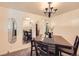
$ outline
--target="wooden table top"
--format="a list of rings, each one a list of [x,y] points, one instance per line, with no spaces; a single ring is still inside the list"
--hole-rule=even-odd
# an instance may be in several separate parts
[[[46,43],[57,44],[61,45],[65,45],[72,46],[68,41],[61,36],[55,35],[54,35],[52,39],[48,38],[43,39],[42,41]]]

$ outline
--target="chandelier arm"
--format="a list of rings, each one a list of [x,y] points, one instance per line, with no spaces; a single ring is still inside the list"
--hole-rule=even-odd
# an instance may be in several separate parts
[[[52,12],[53,14],[59,9],[53,9],[55,8],[51,7],[51,2],[48,2],[48,6],[49,4],[48,8],[45,8],[45,10],[44,14],[46,14],[50,19]]]

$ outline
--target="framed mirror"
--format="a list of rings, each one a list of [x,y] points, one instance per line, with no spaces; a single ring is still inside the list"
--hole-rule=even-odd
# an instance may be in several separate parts
[[[25,44],[31,42],[32,38],[32,22],[30,18],[26,18],[23,22],[23,44]]]
[[[8,39],[9,43],[15,43],[17,39],[17,24],[15,18],[9,18],[8,29]]]

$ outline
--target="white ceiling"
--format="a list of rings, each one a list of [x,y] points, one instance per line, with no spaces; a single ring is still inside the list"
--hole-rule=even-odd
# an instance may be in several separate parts
[[[44,13],[44,8],[47,7],[48,7],[48,3],[46,2],[0,2],[0,6],[3,7],[11,8],[19,10],[33,13],[41,15],[45,15],[44,14],[43,11]],[[57,15],[70,11],[77,9],[79,9],[79,2],[60,2],[54,3],[53,1],[52,5],[53,7],[58,9],[55,15]]]

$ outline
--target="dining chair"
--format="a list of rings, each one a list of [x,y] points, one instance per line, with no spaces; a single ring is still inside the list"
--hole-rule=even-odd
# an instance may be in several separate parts
[[[32,56],[33,55],[33,51],[36,55],[37,56],[38,56],[36,44],[36,42],[33,38],[33,40],[31,40],[31,51],[30,55]]]
[[[37,47],[38,55],[40,56],[44,56],[47,55],[45,56],[49,55],[48,50],[48,45],[44,44],[44,43],[40,41],[38,42],[37,43]]]
[[[69,49],[65,47],[58,47],[60,55],[61,56],[63,56],[62,52],[63,53],[73,56],[76,56],[77,54],[78,47],[79,43],[79,37],[77,36],[76,35],[75,41],[73,46],[69,46],[72,48],[70,49]]]
[[[41,41],[37,41],[36,43],[37,47],[36,45],[37,49],[38,56],[50,56],[55,55],[55,47],[54,46],[56,45],[47,43]]]

